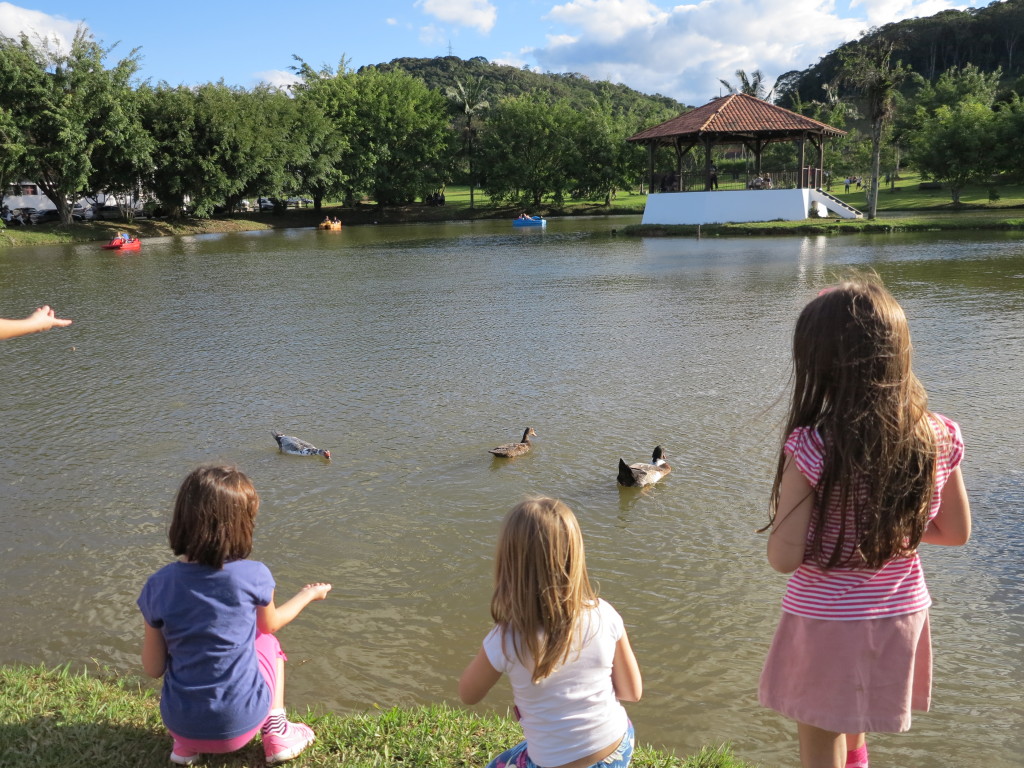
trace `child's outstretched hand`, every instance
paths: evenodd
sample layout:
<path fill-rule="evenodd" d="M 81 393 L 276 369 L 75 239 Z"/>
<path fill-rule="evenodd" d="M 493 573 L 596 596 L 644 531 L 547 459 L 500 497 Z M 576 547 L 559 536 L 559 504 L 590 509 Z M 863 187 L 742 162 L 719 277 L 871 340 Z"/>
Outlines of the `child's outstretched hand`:
<path fill-rule="evenodd" d="M 324 583 L 319 582 L 315 583 L 307 584 L 300 590 L 303 592 L 309 592 L 308 598 L 312 601 L 317 601 L 325 599 L 328 592 L 332 589 L 332 585 L 329 583 Z"/>
<path fill-rule="evenodd" d="M 276 605 L 273 598 L 267 606 L 257 607 L 257 625 L 261 632 L 273 633 L 290 623 L 310 602 L 323 600 L 332 587 L 330 583 L 312 583 L 306 585 L 301 589 L 289 600 L 280 606 Z"/>
<path fill-rule="evenodd" d="M 28 318 L 29 322 L 39 327 L 39 330 L 47 330 L 53 327 L 65 327 L 73 322 L 69 319 L 65 319 L 57 318 L 53 309 L 49 305 L 45 305 L 36 309 Z"/>

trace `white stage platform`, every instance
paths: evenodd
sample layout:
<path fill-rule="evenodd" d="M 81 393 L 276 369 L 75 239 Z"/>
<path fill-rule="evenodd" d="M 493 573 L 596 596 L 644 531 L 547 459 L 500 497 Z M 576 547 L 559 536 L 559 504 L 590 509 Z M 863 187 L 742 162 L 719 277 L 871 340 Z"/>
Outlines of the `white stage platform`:
<path fill-rule="evenodd" d="M 781 190 L 729 190 L 725 191 L 660 193 L 648 196 L 642 221 L 643 225 L 692 225 L 734 222 L 795 221 L 807 219 L 813 203 L 818 216 L 827 215 L 826 210 L 844 218 L 859 218 L 861 214 L 830 195 L 815 189 L 785 189 Z"/>

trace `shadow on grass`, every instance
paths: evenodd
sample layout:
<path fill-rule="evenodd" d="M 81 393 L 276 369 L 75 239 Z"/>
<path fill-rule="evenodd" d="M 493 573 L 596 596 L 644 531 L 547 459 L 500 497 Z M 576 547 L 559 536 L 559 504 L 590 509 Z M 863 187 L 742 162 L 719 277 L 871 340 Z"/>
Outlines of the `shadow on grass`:
<path fill-rule="evenodd" d="M 68 723 L 58 715 L 39 715 L 19 724 L 0 724 L 0 764 L 6 768 L 67 768 L 71 766 L 101 765 L 110 768 L 165 768 L 170 765 L 171 740 L 166 731 L 140 726 L 105 723 Z M 265 761 L 260 741 L 258 737 L 241 750 L 226 755 L 203 755 L 195 765 L 210 768 L 263 768 Z"/>

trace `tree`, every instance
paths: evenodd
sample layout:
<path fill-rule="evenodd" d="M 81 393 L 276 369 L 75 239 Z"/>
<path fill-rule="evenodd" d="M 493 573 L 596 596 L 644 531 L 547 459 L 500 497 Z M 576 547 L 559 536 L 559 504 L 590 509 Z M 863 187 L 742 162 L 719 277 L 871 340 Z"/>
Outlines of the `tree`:
<path fill-rule="evenodd" d="M 137 91 L 126 89 L 119 100 L 123 119 L 119 120 L 119 141 L 101 143 L 94 157 L 94 167 L 87 184 L 88 190 L 95 192 L 103 192 L 116 199 L 122 215 L 130 221 L 134 216 L 138 202 L 148 181 L 155 144 L 152 137 L 143 126 L 141 111 L 141 101 Z"/>
<path fill-rule="evenodd" d="M 196 148 L 198 100 L 195 91 L 185 86 L 171 87 L 164 82 L 154 88 L 147 86 L 140 88 L 139 93 L 143 124 L 154 140 L 153 163 L 149 180 L 150 187 L 172 219 L 180 216 L 186 200 L 191 198 L 201 183 L 202 170 Z"/>
<path fill-rule="evenodd" d="M 873 30 L 858 42 L 840 49 L 841 67 L 839 79 L 860 94 L 864 102 L 866 117 L 870 120 L 871 132 L 871 167 L 868 194 L 868 219 L 876 219 L 883 132 L 892 120 L 898 86 L 908 77 L 908 70 L 898 61 L 894 62 L 893 57 L 899 46 L 896 40 Z"/>
<path fill-rule="evenodd" d="M 488 88 L 482 75 L 475 80 L 469 79 L 465 85 L 456 77 L 454 87 L 445 87 L 445 95 L 465 119 L 465 123 L 462 133 L 462 152 L 466 156 L 468 165 L 468 176 L 470 188 L 470 209 L 474 209 L 474 191 L 476 184 L 476 177 L 474 171 L 474 154 L 476 131 L 472 124 L 473 116 L 489 108 L 489 102 L 484 98 L 487 94 Z"/>
<path fill-rule="evenodd" d="M 730 94 L 740 93 L 752 96 L 767 101 L 771 100 L 774 89 L 767 89 L 763 72 L 759 69 L 754 70 L 749 77 L 744 69 L 738 69 L 735 73 L 740 85 L 736 87 L 722 78 L 720 82 Z"/>
<path fill-rule="evenodd" d="M 131 155 L 137 164 L 145 148 L 142 132 L 132 108 L 130 80 L 138 70 L 138 54 L 135 50 L 109 70 L 103 64 L 110 49 L 103 49 L 83 28 L 79 28 L 65 53 L 56 44 L 41 39 L 36 45 L 24 34 L 17 40 L 0 36 L 0 103 L 6 106 L 8 128 L 13 129 L 12 144 L 21 148 L 20 174 L 34 181 L 59 212 L 63 223 L 70 224 L 73 200 L 89 191 L 89 182 L 103 178 L 102 166 L 120 153 Z"/>
<path fill-rule="evenodd" d="M 628 137 L 653 124 L 659 123 L 674 116 L 663 109 L 638 109 L 634 112 L 625 112 L 616 108 L 610 98 L 595 98 L 586 108 L 575 110 L 575 118 L 566 121 L 566 139 L 572 150 L 563 158 L 567 175 L 571 182 L 569 190 L 573 199 L 589 199 L 604 198 L 604 204 L 609 206 L 616 190 L 631 186 L 647 176 L 648 148 L 626 141 Z"/>
<path fill-rule="evenodd" d="M 996 115 L 996 127 L 997 135 L 994 147 L 994 153 L 997 157 L 998 167 L 1016 181 L 1024 181 L 1024 101 L 1017 95 L 1002 105 Z"/>
<path fill-rule="evenodd" d="M 996 37 L 1002 44 L 1002 48 L 1006 55 L 1006 63 L 1005 70 L 1009 75 L 1019 70 L 1019 65 L 1015 65 L 1015 55 L 1024 33 L 1024 2 L 1009 0 L 1005 2 L 993 3 L 986 8 L 986 16 L 991 15 L 990 23 Z"/>
<path fill-rule="evenodd" d="M 359 176 L 355 168 L 357 159 L 351 149 L 351 138 L 357 130 L 355 111 L 356 92 L 353 82 L 356 76 L 347 65 L 347 60 L 343 55 L 336 71 L 326 66 L 317 71 L 296 55 L 298 65 L 294 68 L 302 79 L 292 87 L 299 117 L 297 128 L 300 140 L 308 146 L 308 155 L 305 161 L 296 165 L 295 172 L 302 189 L 312 196 L 315 210 L 320 210 L 324 199 L 330 196 L 344 196 L 348 190 L 351 198 L 352 179 Z"/>
<path fill-rule="evenodd" d="M 554 101 L 545 94 L 529 94 L 504 100 L 494 109 L 481 138 L 481 157 L 487 170 L 484 186 L 493 200 L 539 206 L 546 195 L 559 203 L 571 187 L 571 166 L 577 150 L 574 144 L 578 113 L 566 100 Z"/>
<path fill-rule="evenodd" d="M 435 189 L 446 180 L 447 169 L 444 163 L 452 135 L 445 97 L 438 92 L 429 90 L 422 81 L 400 70 L 385 72 L 369 67 L 360 71 L 353 81 L 356 90 L 354 130 L 350 137 L 353 159 L 367 174 L 366 182 L 379 206 L 408 202 Z"/>
<path fill-rule="evenodd" d="M 971 63 L 961 67 L 953 67 L 943 72 L 933 84 L 918 76 L 914 78 L 919 86 L 915 99 L 915 106 L 928 114 L 932 113 L 940 106 L 954 106 L 967 99 L 991 107 L 995 101 L 1000 84 L 1002 73 L 999 68 L 989 73 L 984 72 Z"/>
<path fill-rule="evenodd" d="M 966 99 L 953 106 L 941 105 L 924 120 L 911 142 L 911 159 L 914 167 L 929 178 L 949 183 L 953 205 L 960 205 L 960 194 L 965 185 L 972 182 L 987 182 L 996 169 L 997 153 L 993 150 L 997 142 L 997 127 L 995 114 L 990 107 L 971 99 Z"/>
<path fill-rule="evenodd" d="M 295 169 L 306 166 L 310 158 L 311 147 L 309 142 L 317 139 L 317 133 L 304 123 L 297 104 L 286 91 L 266 84 L 262 84 L 247 92 L 242 89 L 231 89 L 231 100 L 240 117 L 235 126 L 235 134 L 228 150 L 221 156 L 226 176 L 235 180 L 223 199 L 231 209 L 244 197 L 255 197 L 268 191 L 275 194 L 283 192 L 297 193 L 302 191 L 300 178 Z"/>
<path fill-rule="evenodd" d="M 0 198 L 4 194 L 9 184 L 19 179 L 15 177 L 19 174 L 25 150 L 21 142 L 21 137 L 11 111 L 0 107 Z M 0 221 L 0 227 L 4 226 Z"/>
<path fill-rule="evenodd" d="M 286 93 L 263 84 L 250 92 L 219 83 L 189 88 L 182 86 L 174 88 L 162 84 L 155 89 L 144 89 L 142 94 L 144 122 L 156 142 L 151 182 L 154 191 L 173 217 L 179 216 L 187 198 L 197 216 L 207 216 L 219 205 L 234 206 L 245 195 L 253 196 L 268 191 L 275 194 L 295 184 L 290 168 L 305 156 L 306 146 L 293 140 L 296 120 L 295 105 Z"/>

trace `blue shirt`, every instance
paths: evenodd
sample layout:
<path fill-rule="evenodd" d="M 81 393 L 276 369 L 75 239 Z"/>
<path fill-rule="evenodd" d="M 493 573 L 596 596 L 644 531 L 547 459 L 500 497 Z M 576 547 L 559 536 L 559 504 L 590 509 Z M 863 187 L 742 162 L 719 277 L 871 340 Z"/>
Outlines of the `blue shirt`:
<path fill-rule="evenodd" d="M 166 643 L 168 655 L 160 703 L 162 717 L 168 729 L 181 736 L 193 739 L 231 739 L 260 726 L 270 709 L 272 694 L 261 675 L 254 645 L 256 630 L 256 607 L 268 605 L 273 596 L 275 584 L 269 569 L 258 561 L 240 560 L 226 563 L 221 570 L 195 563 L 175 562 L 160 569 L 147 580 L 137 602 L 147 624 L 161 631 Z"/>

